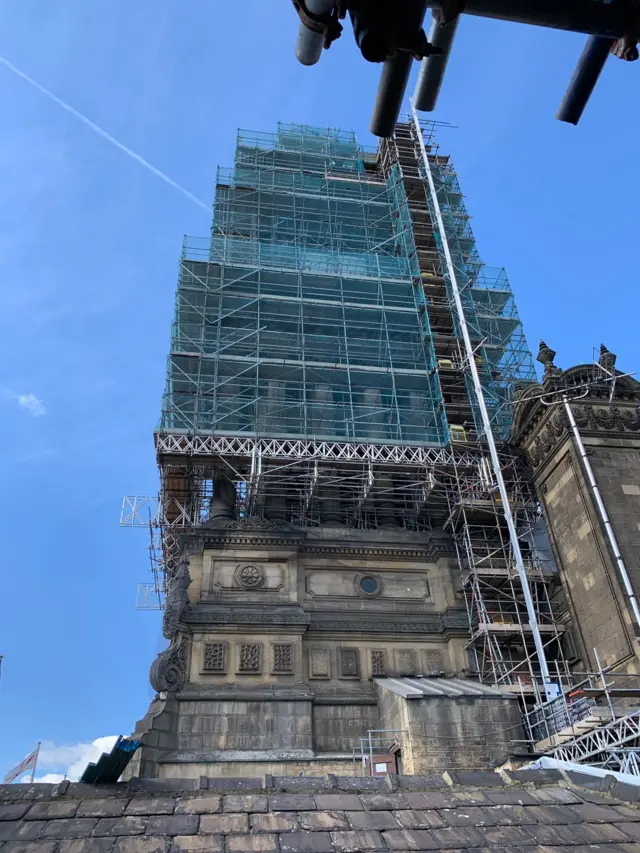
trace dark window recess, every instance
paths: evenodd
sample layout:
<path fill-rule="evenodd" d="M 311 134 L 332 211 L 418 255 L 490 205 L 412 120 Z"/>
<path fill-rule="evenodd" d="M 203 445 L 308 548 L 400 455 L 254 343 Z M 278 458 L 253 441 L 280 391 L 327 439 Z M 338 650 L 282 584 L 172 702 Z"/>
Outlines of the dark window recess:
<path fill-rule="evenodd" d="M 368 575 L 361 578 L 359 582 L 360 587 L 363 592 L 370 595 L 376 593 L 379 587 L 379 583 L 377 579 Z"/>

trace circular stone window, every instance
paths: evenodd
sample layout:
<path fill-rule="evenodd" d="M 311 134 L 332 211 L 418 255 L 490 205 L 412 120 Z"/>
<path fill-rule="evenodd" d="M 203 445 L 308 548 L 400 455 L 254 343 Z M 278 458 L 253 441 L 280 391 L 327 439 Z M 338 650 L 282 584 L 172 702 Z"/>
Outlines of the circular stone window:
<path fill-rule="evenodd" d="M 371 574 L 358 574 L 355 580 L 357 590 L 359 594 L 365 597 L 372 598 L 377 597 L 382 591 L 382 583 L 379 577 Z"/>

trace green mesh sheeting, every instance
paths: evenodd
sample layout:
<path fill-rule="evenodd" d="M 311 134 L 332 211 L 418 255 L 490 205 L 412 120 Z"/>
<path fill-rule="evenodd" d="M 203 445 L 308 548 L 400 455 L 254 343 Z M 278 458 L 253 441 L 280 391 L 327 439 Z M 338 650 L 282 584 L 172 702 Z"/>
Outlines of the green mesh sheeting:
<path fill-rule="evenodd" d="M 399 165 L 381 171 L 377 153 L 361 148 L 352 132 L 281 123 L 274 135 L 239 130 L 234 168 L 218 170 L 211 239 L 184 241 L 160 430 L 199 434 L 444 446 L 450 439 L 430 328 L 429 305 L 421 286 L 412 221 Z M 486 399 L 498 438 L 507 436 L 514 385 L 536 377 L 505 271 L 488 268 L 480 262 L 454 169 L 441 157 L 434 165 L 434 175 L 470 330 L 477 345 Z M 474 416 L 478 407 L 471 387 L 467 388 Z"/>
<path fill-rule="evenodd" d="M 424 319 L 418 312 L 394 191 L 378 172 L 366 167 L 376 159 L 359 147 L 353 134 L 282 124 L 274 135 L 239 132 L 235 169 L 219 170 L 211 242 L 186 241 L 181 265 L 162 423 L 163 430 L 234 435 L 440 445 L 448 440 Z"/>

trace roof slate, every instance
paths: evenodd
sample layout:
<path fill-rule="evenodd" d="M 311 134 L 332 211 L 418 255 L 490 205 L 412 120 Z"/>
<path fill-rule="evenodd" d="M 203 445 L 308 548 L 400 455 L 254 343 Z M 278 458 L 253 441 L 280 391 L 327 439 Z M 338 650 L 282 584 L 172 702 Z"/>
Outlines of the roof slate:
<path fill-rule="evenodd" d="M 619 783 L 611 776 L 602 778 L 553 770 L 448 773 L 441 777 L 391 776 L 380 778 L 344 777 L 265 777 L 261 779 L 138 780 L 109 786 L 72 783 L 0 786 L 0 853 L 277 853 L 337 853 L 431 851 L 455 851 L 517 853 L 603 851 L 607 853 L 638 853 L 640 842 L 640 788 Z"/>

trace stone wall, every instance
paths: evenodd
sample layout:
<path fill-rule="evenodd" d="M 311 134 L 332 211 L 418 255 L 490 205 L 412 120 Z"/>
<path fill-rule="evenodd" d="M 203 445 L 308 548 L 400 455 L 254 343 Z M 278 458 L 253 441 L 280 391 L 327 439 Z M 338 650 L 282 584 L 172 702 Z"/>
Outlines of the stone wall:
<path fill-rule="evenodd" d="M 399 528 L 365 530 L 334 527 L 307 529 L 257 520 L 239 526 L 217 527 L 213 520 L 186 541 L 176 580 L 168 595 L 163 629 L 170 644 L 153 665 L 152 683 L 159 695 L 150 713 L 135 730 L 143 746 L 134 771 L 144 776 L 190 776 L 195 773 L 228 775 L 231 765 L 243 776 L 269 771 L 322 773 L 344 768 L 353 750 L 378 720 L 373 678 L 383 675 L 414 675 L 452 673 L 466 666 L 464 646 L 469 630 L 459 588 L 453 583 L 450 539 L 442 533 L 416 533 Z"/>
<path fill-rule="evenodd" d="M 310 750 L 312 746 L 311 701 L 239 701 L 231 699 L 224 701 L 183 701 L 179 703 L 178 751 L 192 753 L 222 750 Z"/>
<path fill-rule="evenodd" d="M 428 697 L 407 699 L 378 684 L 381 728 L 399 731 L 397 738 L 402 745 L 402 770 L 410 775 L 436 772 L 443 767 L 458 769 L 483 769 L 506 761 L 509 754 L 518 750 L 524 736 L 517 698 L 485 697 Z"/>
<path fill-rule="evenodd" d="M 640 673 L 640 645 L 620 571 L 617 565 L 563 405 L 559 405 L 561 390 L 577 387 L 585 389 L 583 396 L 572 392 L 571 409 L 636 594 L 640 595 L 640 385 L 632 378 L 618 376 L 615 385 L 596 382 L 596 371 L 592 365 L 582 365 L 563 371 L 550 362 L 548 349 L 544 355 L 545 375 L 541 386 L 533 386 L 523 392 L 515 411 L 513 439 L 526 450 L 534 468 L 534 478 L 549 531 L 568 606 L 569 621 L 564 650 L 578 670 L 597 670 L 595 648 L 603 665 L 634 675 Z M 600 361 L 610 372 L 616 357 L 603 348 Z M 556 405 L 542 405 L 542 395 L 556 401 Z"/>
<path fill-rule="evenodd" d="M 595 669 L 596 663 L 593 650 L 597 648 L 602 664 L 609 665 L 624 663 L 633 654 L 632 643 L 628 630 L 626 610 L 620 584 L 609 556 L 589 487 L 579 466 L 575 453 L 568 442 L 560 447 L 556 458 L 539 481 L 542 503 L 549 526 L 551 539 L 562 576 L 573 617 L 571 630 L 585 668 Z"/>
<path fill-rule="evenodd" d="M 316 753 L 349 752 L 355 747 L 358 751 L 360 747 L 360 738 L 366 737 L 368 730 L 379 728 L 378 715 L 378 708 L 376 704 L 346 704 L 342 705 L 332 704 L 314 704 L 313 709 L 313 745 Z"/>

